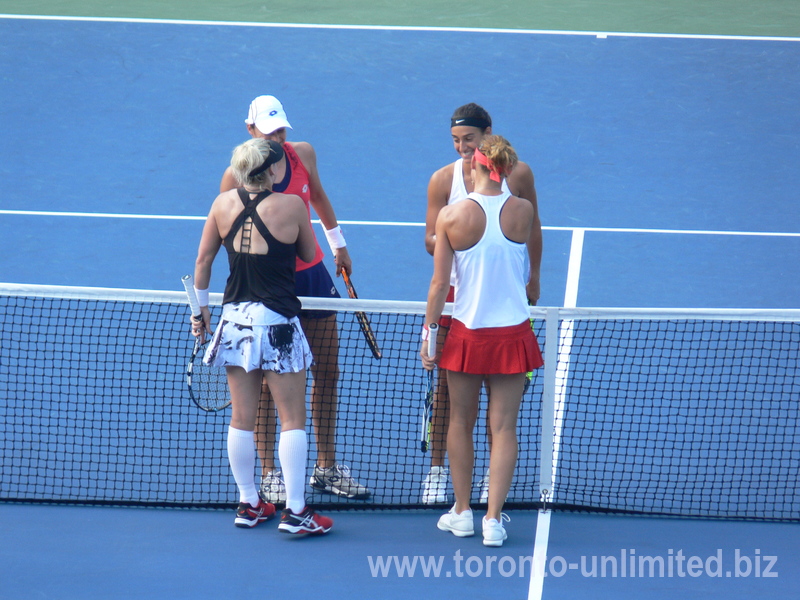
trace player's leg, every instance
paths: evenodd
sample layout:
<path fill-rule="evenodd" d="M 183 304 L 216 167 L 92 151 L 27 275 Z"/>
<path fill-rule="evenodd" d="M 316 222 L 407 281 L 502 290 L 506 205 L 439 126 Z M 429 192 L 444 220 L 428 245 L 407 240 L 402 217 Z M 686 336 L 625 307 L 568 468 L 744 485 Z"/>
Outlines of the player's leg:
<path fill-rule="evenodd" d="M 301 321 L 314 358 L 312 367 L 311 408 L 312 422 L 314 426 L 318 452 L 317 458 L 310 484 L 317 489 L 350 498 L 364 499 L 370 496 L 372 492 L 353 478 L 348 467 L 337 462 L 335 448 L 338 401 L 338 382 L 339 378 L 338 357 L 339 348 L 337 320 L 335 315 L 319 318 L 301 317 Z"/>
<path fill-rule="evenodd" d="M 508 494 L 516 465 L 518 451 L 517 422 L 525 378 L 525 373 L 512 375 L 490 375 L 491 389 L 491 399 L 488 407 L 492 439 L 490 458 L 491 478 L 489 488 L 487 519 L 495 519 L 499 521 L 503 505 Z"/>
<path fill-rule="evenodd" d="M 316 463 L 320 468 L 331 468 L 336 460 L 335 451 L 336 421 L 337 416 L 339 371 L 338 364 L 338 332 L 336 315 L 323 318 L 301 318 L 302 325 L 314 357 L 314 363 L 311 368 L 313 379 L 311 389 L 311 414 L 314 427 L 318 453 Z"/>
<path fill-rule="evenodd" d="M 259 498 L 254 481 L 255 457 L 255 447 L 254 432 L 261 385 L 261 372 L 256 370 L 249 373 L 240 367 L 226 367 L 232 403 L 232 413 L 227 439 L 227 444 L 229 463 L 240 494 L 235 524 L 240 527 L 252 527 L 272 517 L 275 512 L 274 506 L 264 502 Z"/>
<path fill-rule="evenodd" d="M 266 377 L 278 411 L 281 427 L 278 451 L 284 476 L 286 492 L 286 507 L 282 515 L 279 530 L 286 533 L 320 534 L 329 531 L 332 525 L 332 520 L 317 514 L 307 507 L 305 500 L 305 478 L 308 459 L 308 443 L 305 429 L 306 417 L 305 397 L 306 377 L 305 370 L 297 373 L 283 373 L 267 372 Z"/>
<path fill-rule="evenodd" d="M 451 532 L 458 537 L 466 537 L 474 534 L 473 516 L 470 507 L 470 500 L 474 462 L 473 430 L 477 419 L 481 381 L 481 376 L 449 371 L 447 372 L 449 392 L 450 415 L 447 439 L 447 450 L 456 502 L 449 512 L 440 517 L 437 525 L 439 529 Z"/>
<path fill-rule="evenodd" d="M 456 501 L 456 511 L 460 512 L 469 508 L 474 464 L 474 454 L 473 433 L 478 413 L 478 405 L 481 380 L 481 376 L 448 371 L 448 378 L 450 413 L 447 441 L 447 449 Z"/>
<path fill-rule="evenodd" d="M 266 377 L 262 381 L 255 431 L 256 445 L 261 467 L 261 481 L 259 492 L 262 498 L 269 502 L 276 503 L 284 503 L 286 497 L 284 484 L 281 470 L 276 467 L 275 460 L 275 451 L 276 433 L 278 425 L 277 414 Z"/>

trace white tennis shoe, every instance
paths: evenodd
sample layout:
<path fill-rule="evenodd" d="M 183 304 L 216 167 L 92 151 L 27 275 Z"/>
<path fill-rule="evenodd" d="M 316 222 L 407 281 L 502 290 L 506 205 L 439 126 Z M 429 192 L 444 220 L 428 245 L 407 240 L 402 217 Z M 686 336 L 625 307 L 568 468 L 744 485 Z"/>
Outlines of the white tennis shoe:
<path fill-rule="evenodd" d="M 490 547 L 501 547 L 507 538 L 507 533 L 503 525 L 503 521 L 510 522 L 510 518 L 506 513 L 501 513 L 501 517 L 500 521 L 493 519 L 486 519 L 485 516 L 482 520 L 483 544 Z"/>
<path fill-rule="evenodd" d="M 423 483 L 422 504 L 434 504 L 447 502 L 447 494 L 448 470 L 442 466 L 432 466 Z"/>
<path fill-rule="evenodd" d="M 459 537 L 468 537 L 474 535 L 474 528 L 473 513 L 471 509 L 468 509 L 459 514 L 455 513 L 455 504 L 449 512 L 441 516 L 436 527 L 443 531 L 448 531 Z"/>

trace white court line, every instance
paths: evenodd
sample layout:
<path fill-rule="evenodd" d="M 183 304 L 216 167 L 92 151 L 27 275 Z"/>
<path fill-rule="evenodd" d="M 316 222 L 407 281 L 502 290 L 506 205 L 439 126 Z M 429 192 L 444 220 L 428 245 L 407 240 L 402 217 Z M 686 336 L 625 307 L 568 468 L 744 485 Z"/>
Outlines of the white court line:
<path fill-rule="evenodd" d="M 206 216 L 157 215 L 149 214 L 100 213 L 80 212 L 48 211 L 13 210 L 0 210 L 0 214 L 11 215 L 36 216 L 74 217 L 83 218 L 105 218 L 155 220 L 177 220 L 204 221 Z"/>
<path fill-rule="evenodd" d="M 542 226 L 542 230 L 574 232 L 579 230 L 583 232 L 670 234 L 727 236 L 784 237 L 800 237 L 800 232 L 731 231 L 721 230 L 695 230 L 634 228 L 592 227 L 576 226 L 572 227 L 562 226 Z M 99 218 L 120 219 L 205 221 L 206 216 L 106 213 L 55 211 L 43 211 L 0 209 L 0 215 L 45 216 L 84 218 Z M 338 220 L 340 225 L 369 226 L 415 227 L 424 227 L 426 223 L 418 222 L 347 220 Z M 312 219 L 312 223 L 319 224 L 319 219 Z"/>
<path fill-rule="evenodd" d="M 278 23 L 258 22 L 187 20 L 106 17 L 24 15 L 0 14 L 0 18 L 13 19 L 97 22 L 218 26 L 311 29 L 401 31 L 508 34 L 537 35 L 588 36 L 604 39 L 613 37 L 726 40 L 757 41 L 778 41 L 799 42 L 800 37 L 684 34 L 633 32 L 617 32 L 562 30 L 512 29 L 504 28 L 440 27 L 375 25 Z"/>
<path fill-rule="evenodd" d="M 548 423 L 544 417 L 550 414 L 543 405 L 542 416 L 542 427 L 552 428 L 552 439 L 543 432 L 542 437 L 542 444 L 552 444 L 552 453 L 541 449 L 542 456 L 550 461 L 549 479 L 544 473 L 541 478 L 549 481 L 549 502 L 554 501 L 560 443 L 564 417 L 565 403 L 569 373 L 574 321 L 564 319 L 559 328 L 556 354 L 551 347 L 546 348 L 546 359 L 551 359 L 557 354 L 556 366 L 546 371 L 547 375 L 555 378 L 553 396 L 552 421 Z M 528 600 L 542 600 L 551 518 L 551 511 L 547 509 L 538 513 Z M 578 291 L 585 233 L 584 229 L 575 229 L 572 236 L 564 301 L 564 308 L 575 308 L 577 304 Z M 548 323 L 548 332 L 553 332 L 556 328 L 554 324 Z M 553 343 L 548 334 L 546 341 L 547 346 Z"/>

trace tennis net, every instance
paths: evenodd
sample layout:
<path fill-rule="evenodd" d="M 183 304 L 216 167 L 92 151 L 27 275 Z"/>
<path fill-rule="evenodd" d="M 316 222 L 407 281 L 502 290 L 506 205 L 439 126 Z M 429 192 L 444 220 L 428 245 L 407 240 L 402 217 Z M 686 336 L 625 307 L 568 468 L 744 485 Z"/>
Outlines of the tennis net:
<path fill-rule="evenodd" d="M 662 515 L 800 521 L 800 375 L 800 311 L 748 311 L 565 309 L 533 307 L 531 321 L 544 350 L 547 365 L 536 373 L 523 401 L 519 422 L 520 458 L 508 500 L 511 507 L 540 507 L 543 501 L 556 508 Z M 228 508 L 238 497 L 224 451 L 230 409 L 216 413 L 202 412 L 191 403 L 183 374 L 194 342 L 188 332 L 188 307 L 183 293 L 5 284 L 0 287 L 0 501 Z M 355 507 L 419 507 L 430 456 L 419 451 L 420 420 L 426 380 L 418 356 L 425 303 L 304 299 L 304 308 L 335 311 L 338 335 L 338 415 L 336 421 L 336 455 L 373 494 L 366 500 L 350 500 L 308 489 L 308 501 L 316 506 Z M 489 457 L 483 416 L 476 427 L 476 471 L 473 497 L 477 500 Z M 364 311 L 374 331 L 383 358 L 375 359 L 360 329 L 355 310 Z M 219 316 L 219 295 L 212 295 L 212 310 Z M 317 455 L 313 434 L 309 436 L 311 460 Z"/>

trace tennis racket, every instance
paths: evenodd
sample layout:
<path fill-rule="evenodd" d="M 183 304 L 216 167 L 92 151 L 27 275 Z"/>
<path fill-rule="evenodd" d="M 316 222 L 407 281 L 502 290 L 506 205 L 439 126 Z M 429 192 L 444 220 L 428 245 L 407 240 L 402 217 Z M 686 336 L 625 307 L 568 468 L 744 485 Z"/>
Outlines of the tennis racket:
<path fill-rule="evenodd" d="M 360 326 L 362 332 L 368 344 L 373 355 L 377 359 L 381 359 L 382 355 L 377 342 L 376 338 L 366 314 L 358 310 L 355 314 Z M 342 268 L 342 274 L 350 299 L 357 299 L 358 297 L 354 287 L 346 271 Z"/>
<path fill-rule="evenodd" d="M 209 367 L 203 363 L 206 346 L 205 342 L 201 343 L 200 338 L 195 338 L 195 343 L 186 370 L 186 377 L 189 393 L 192 400 L 197 407 L 208 412 L 218 411 L 227 407 L 231 402 L 225 378 L 221 370 Z M 193 279 L 192 275 L 186 275 L 182 279 L 192 313 L 192 318 L 196 320 L 201 319 L 201 313 L 194 289 Z"/>
<path fill-rule="evenodd" d="M 429 445 L 430 439 L 432 415 L 434 400 L 434 374 L 435 368 L 427 372 L 427 378 L 426 391 L 423 408 L 422 417 L 420 443 L 420 448 L 423 453 L 427 452 Z M 434 357 L 436 353 L 436 348 L 438 332 L 438 324 L 433 323 L 428 326 L 429 330 L 428 347 L 427 349 L 429 357 Z"/>
<path fill-rule="evenodd" d="M 526 372 L 526 379 L 524 385 L 523 391 L 523 395 L 526 394 L 532 382 L 533 372 Z M 530 318 L 530 324 L 531 330 L 535 332 L 535 322 L 533 318 Z M 529 306 L 533 306 L 532 305 L 529 300 Z"/>

